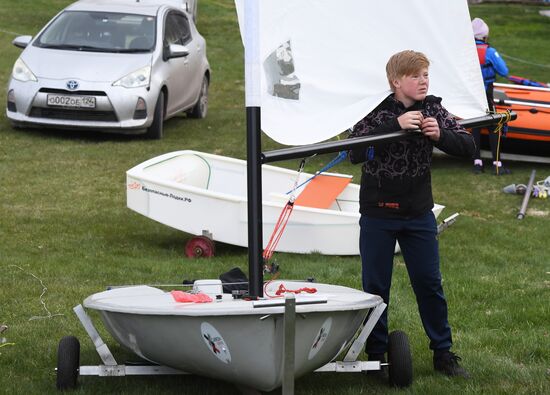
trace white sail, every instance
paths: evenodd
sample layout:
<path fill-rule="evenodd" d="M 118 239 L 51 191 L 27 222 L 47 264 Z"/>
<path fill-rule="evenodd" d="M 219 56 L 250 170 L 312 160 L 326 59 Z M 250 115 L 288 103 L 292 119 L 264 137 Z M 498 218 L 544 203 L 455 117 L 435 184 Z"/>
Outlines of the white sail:
<path fill-rule="evenodd" d="M 359 0 L 262 0 L 257 2 L 259 7 L 258 31 L 244 40 L 246 45 L 258 45 L 259 51 L 260 98 L 262 130 L 277 142 L 289 145 L 302 145 L 326 140 L 348 129 L 372 110 L 390 93 L 384 66 L 392 54 L 405 49 L 411 49 L 425 53 L 430 60 L 430 93 L 443 98 L 443 103 L 450 112 L 461 118 L 470 118 L 486 114 L 487 104 L 466 0 L 389 0 L 381 1 Z M 246 0 L 235 0 L 242 34 L 244 27 L 244 5 Z"/>

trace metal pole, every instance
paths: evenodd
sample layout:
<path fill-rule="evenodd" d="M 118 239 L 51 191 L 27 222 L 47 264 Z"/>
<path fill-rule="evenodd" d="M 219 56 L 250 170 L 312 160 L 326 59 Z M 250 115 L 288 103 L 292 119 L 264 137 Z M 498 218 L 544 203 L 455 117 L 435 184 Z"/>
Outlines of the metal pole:
<path fill-rule="evenodd" d="M 252 297 L 263 297 L 263 263 L 262 252 L 263 248 L 262 221 L 262 180 L 260 156 L 261 152 L 260 111 L 260 107 L 247 107 L 246 111 L 247 117 L 247 183 L 248 215 L 248 248 L 249 270 L 249 295 Z"/>
<path fill-rule="evenodd" d="M 467 119 L 457 121 L 465 128 L 474 128 L 492 125 L 496 124 L 501 121 L 505 119 L 509 116 L 511 118 L 508 120 L 514 120 L 517 118 L 517 114 L 510 110 L 509 114 L 505 113 L 501 113 L 489 114 L 479 117 Z"/>
<path fill-rule="evenodd" d="M 418 137 L 419 133 L 413 133 L 405 131 L 400 131 L 391 133 L 368 136 L 336 141 L 331 141 L 307 145 L 281 149 L 271 151 L 262 153 L 262 162 L 267 163 L 291 159 L 303 158 L 315 154 L 321 154 L 325 153 L 338 152 L 342 150 L 348 150 L 352 148 L 357 148 L 362 146 L 375 145 L 381 143 L 385 143 L 410 137 Z"/>
<path fill-rule="evenodd" d="M 317 154 L 337 152 L 344 150 L 383 143 L 387 143 L 405 138 L 418 138 L 421 134 L 417 132 L 403 131 L 397 131 L 391 133 L 381 134 L 336 141 L 331 141 L 308 145 L 281 149 L 262 153 L 262 163 L 267 163 L 284 160 L 302 158 L 313 154 Z M 462 126 L 466 128 L 480 127 L 494 124 L 507 117 L 507 114 L 490 114 L 485 116 L 459 121 Z M 517 118 L 517 114 L 511 112 L 510 117 L 512 120 Z"/>
<path fill-rule="evenodd" d="M 529 181 L 524 196 L 520 210 L 517 216 L 517 219 L 522 220 L 525 216 L 527 207 L 533 188 L 536 172 L 534 168 L 531 173 Z"/>
<path fill-rule="evenodd" d="M 263 265 L 262 250 L 263 246 L 262 233 L 262 189 L 261 166 L 261 123 L 260 108 L 261 102 L 259 52 L 259 0 L 245 0 L 245 17 L 244 21 L 245 29 L 245 87 L 247 134 L 247 182 L 248 244 L 249 276 L 249 295 L 254 298 L 263 296 Z"/>
<path fill-rule="evenodd" d="M 295 295 L 291 293 L 285 295 L 284 323 L 283 342 L 283 372 L 282 395 L 294 395 L 294 381 L 295 359 L 295 324 L 296 316 L 295 312 L 296 306 Z"/>

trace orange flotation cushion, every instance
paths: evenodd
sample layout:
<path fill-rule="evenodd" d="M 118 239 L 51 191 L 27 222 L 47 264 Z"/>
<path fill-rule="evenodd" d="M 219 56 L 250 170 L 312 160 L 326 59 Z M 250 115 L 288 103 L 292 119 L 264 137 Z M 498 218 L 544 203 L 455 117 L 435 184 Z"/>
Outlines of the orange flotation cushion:
<path fill-rule="evenodd" d="M 335 200 L 351 181 L 351 177 L 345 177 L 330 175 L 326 175 L 320 174 L 309 182 L 304 189 L 296 199 L 294 204 L 296 205 L 324 209 L 328 209 Z"/>

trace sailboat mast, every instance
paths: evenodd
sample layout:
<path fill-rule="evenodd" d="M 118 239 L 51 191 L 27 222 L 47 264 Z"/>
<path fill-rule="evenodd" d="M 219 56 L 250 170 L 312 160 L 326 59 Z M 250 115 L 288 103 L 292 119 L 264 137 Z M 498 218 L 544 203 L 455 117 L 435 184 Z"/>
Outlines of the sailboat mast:
<path fill-rule="evenodd" d="M 249 272 L 249 296 L 254 297 L 263 297 L 263 263 L 262 252 L 263 248 L 262 219 L 262 185 L 261 162 L 261 135 L 260 80 L 259 49 L 259 0 L 245 0 L 244 4 L 245 58 L 245 90 L 247 145 L 247 176 L 248 250 Z"/>

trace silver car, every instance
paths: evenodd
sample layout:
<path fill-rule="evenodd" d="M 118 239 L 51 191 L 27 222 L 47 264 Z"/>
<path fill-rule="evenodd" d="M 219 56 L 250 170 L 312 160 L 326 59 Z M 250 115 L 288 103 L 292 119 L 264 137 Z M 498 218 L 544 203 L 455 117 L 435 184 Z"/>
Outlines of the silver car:
<path fill-rule="evenodd" d="M 128 0 L 81 0 L 67 7 L 51 20 L 34 39 L 30 36 L 18 36 L 12 44 L 25 49 L 14 65 L 8 89 L 6 114 L 14 127 L 31 126 L 109 131 L 138 134 L 143 133 L 154 139 L 162 138 L 164 120 L 183 111 L 193 118 L 204 118 L 207 112 L 210 70 L 206 55 L 206 43 L 195 27 L 192 16 L 185 6 L 170 5 L 166 0 L 137 2 Z"/>

